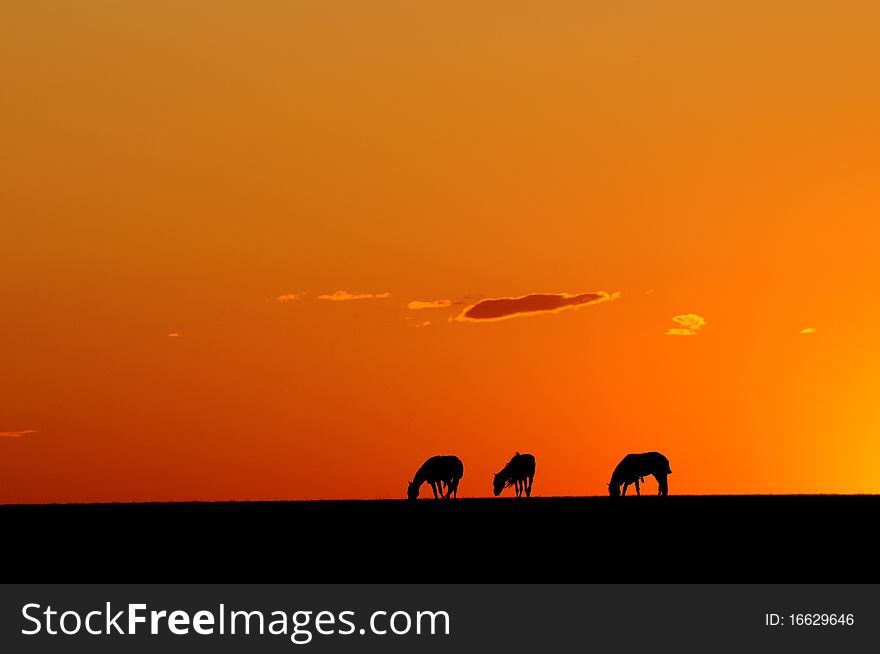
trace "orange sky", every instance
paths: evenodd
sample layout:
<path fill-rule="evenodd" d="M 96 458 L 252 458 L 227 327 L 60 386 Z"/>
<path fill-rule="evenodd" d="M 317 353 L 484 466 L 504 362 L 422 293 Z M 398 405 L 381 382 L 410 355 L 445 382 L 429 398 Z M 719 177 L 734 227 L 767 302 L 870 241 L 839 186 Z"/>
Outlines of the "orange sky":
<path fill-rule="evenodd" d="M 880 350 L 878 346 L 880 115 L 880 5 L 874 2 L 437 2 L 31 1 L 0 4 L 0 338 L 0 502 L 402 497 L 413 472 L 430 454 L 455 453 L 466 463 L 459 496 L 490 496 L 492 476 L 517 449 L 537 455 L 536 495 L 602 495 L 614 464 L 626 453 L 658 449 L 672 461 L 671 493 L 880 492 Z M 497 320 L 465 319 L 479 301 L 539 293 L 569 307 Z M 482 305 L 473 315 L 489 315 L 502 305 Z M 441 305 L 410 310 L 411 301 Z"/>

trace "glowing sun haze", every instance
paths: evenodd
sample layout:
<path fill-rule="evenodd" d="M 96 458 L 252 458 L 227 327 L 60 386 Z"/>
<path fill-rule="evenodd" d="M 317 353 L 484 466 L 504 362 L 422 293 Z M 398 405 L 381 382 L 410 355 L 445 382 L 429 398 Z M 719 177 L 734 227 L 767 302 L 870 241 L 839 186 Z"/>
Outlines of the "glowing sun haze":
<path fill-rule="evenodd" d="M 455 453 L 466 463 L 460 496 L 490 496 L 492 477 L 517 450 L 537 456 L 536 495 L 604 494 L 612 469 L 625 453 L 658 450 L 671 460 L 670 493 L 880 492 L 878 297 L 880 126 L 879 2 L 835 2 L 470 2 L 86 2 L 43 1 L 0 4 L 0 78 L 3 84 L 0 172 L 1 259 L 0 502 L 403 497 L 415 469 L 431 454 Z"/>

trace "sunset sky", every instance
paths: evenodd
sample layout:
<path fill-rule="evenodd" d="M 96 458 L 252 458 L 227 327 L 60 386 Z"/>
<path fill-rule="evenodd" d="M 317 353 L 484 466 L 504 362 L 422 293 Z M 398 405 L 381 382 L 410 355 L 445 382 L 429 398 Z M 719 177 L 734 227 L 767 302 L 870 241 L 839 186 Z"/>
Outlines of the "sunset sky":
<path fill-rule="evenodd" d="M 537 457 L 534 495 L 600 495 L 623 454 L 658 449 L 671 461 L 670 493 L 880 493 L 880 71 L 880 3 L 847 1 L 616 2 L 191 0 L 14 0 L 0 4 L 0 503 L 44 502 L 405 497 L 407 482 L 427 456 L 450 453 L 465 461 L 460 497 L 490 496 L 492 476 L 517 449 Z"/>

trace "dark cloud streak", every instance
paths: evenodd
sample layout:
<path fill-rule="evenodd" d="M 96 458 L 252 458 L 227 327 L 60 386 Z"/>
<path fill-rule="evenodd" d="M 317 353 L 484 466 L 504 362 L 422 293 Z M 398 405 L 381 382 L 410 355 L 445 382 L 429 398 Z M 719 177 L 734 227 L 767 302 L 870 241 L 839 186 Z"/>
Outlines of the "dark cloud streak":
<path fill-rule="evenodd" d="M 465 308 L 455 320 L 462 321 L 497 321 L 513 317 L 545 313 L 554 313 L 564 310 L 612 300 L 618 297 L 618 293 L 610 294 L 602 291 L 574 295 L 558 293 L 554 294 L 534 293 L 518 297 L 508 298 L 485 299 Z"/>

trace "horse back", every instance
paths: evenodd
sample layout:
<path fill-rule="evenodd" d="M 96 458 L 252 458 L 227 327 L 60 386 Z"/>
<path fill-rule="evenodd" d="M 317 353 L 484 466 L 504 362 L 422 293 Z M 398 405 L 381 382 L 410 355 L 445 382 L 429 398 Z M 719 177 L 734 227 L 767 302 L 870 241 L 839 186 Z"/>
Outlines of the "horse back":
<path fill-rule="evenodd" d="M 429 481 L 435 481 L 453 479 L 460 479 L 463 475 L 463 464 L 458 457 L 450 455 L 439 455 L 430 458 L 426 461 L 421 470 L 424 474 L 425 479 Z"/>
<path fill-rule="evenodd" d="M 628 454 L 624 457 L 615 469 L 612 476 L 612 480 L 619 483 L 630 482 L 639 477 L 656 474 L 664 475 L 671 474 L 671 470 L 668 459 L 658 452 L 645 452 L 647 453 Z"/>

